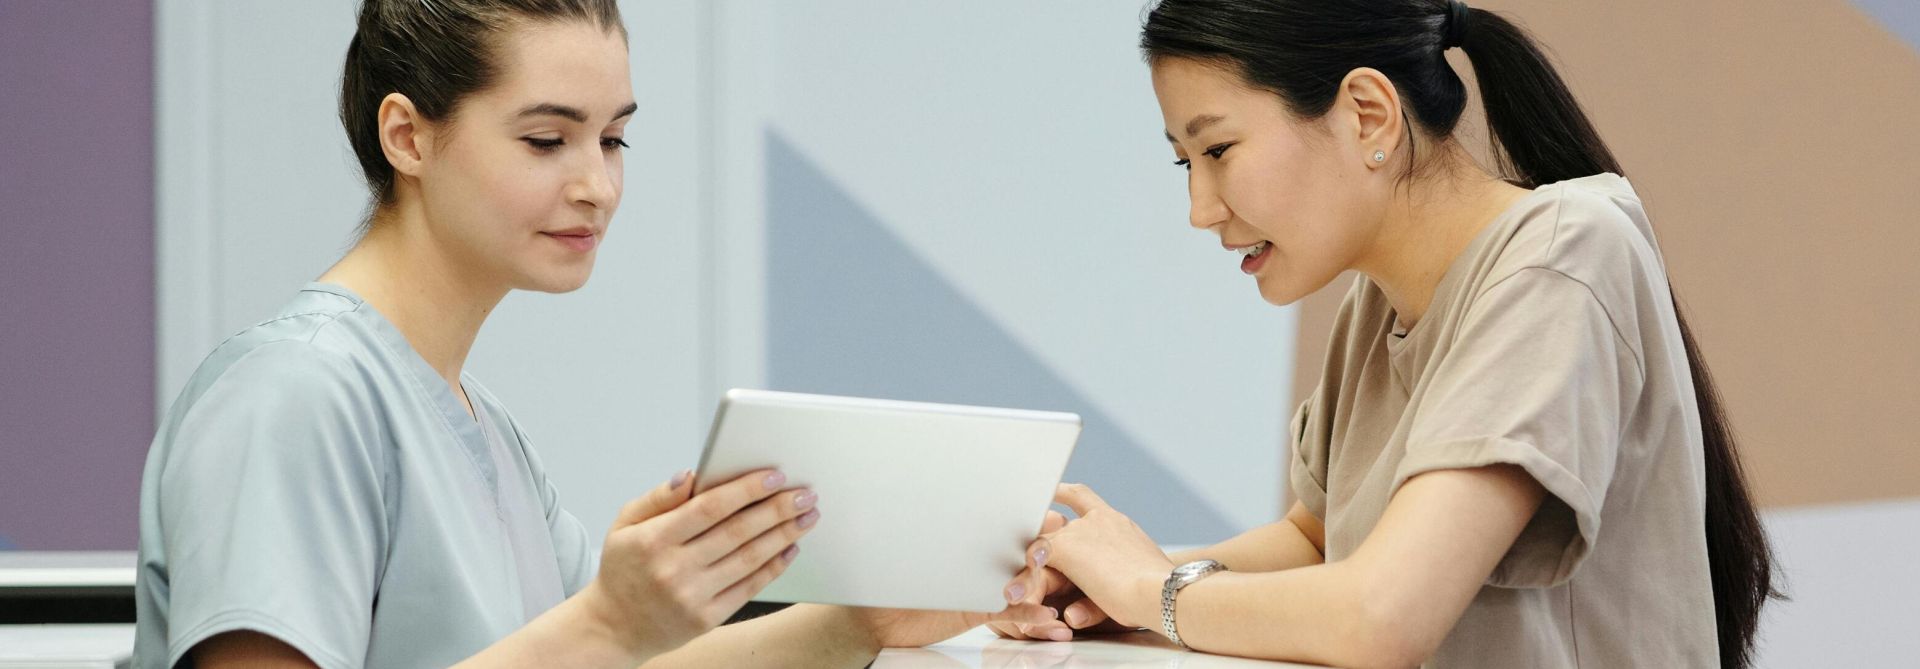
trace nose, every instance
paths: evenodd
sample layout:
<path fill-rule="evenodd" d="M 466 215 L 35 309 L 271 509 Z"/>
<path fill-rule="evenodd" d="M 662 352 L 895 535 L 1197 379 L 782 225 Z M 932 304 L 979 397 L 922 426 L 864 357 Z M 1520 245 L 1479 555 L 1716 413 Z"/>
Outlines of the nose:
<path fill-rule="evenodd" d="M 619 180 L 622 174 L 619 155 L 606 156 L 596 146 L 594 151 L 581 157 L 574 178 L 570 180 L 567 195 L 569 201 L 611 211 L 617 202 L 620 192 Z"/>
<path fill-rule="evenodd" d="M 1204 180 L 1189 176 L 1190 206 L 1190 224 L 1193 228 L 1204 230 L 1226 223 L 1231 218 L 1231 212 L 1214 188 Z"/>

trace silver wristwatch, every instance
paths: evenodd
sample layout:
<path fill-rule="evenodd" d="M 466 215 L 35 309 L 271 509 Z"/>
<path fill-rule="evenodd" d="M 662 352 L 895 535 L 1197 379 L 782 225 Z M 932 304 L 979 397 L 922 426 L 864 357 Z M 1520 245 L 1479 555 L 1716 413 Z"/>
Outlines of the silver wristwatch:
<path fill-rule="evenodd" d="M 1199 560 L 1181 565 L 1175 568 L 1164 583 L 1162 593 L 1162 617 L 1163 631 L 1170 640 L 1177 645 L 1185 647 L 1177 631 L 1175 620 L 1175 604 L 1178 591 L 1188 585 L 1216 572 L 1227 571 L 1227 566 L 1213 560 Z"/>

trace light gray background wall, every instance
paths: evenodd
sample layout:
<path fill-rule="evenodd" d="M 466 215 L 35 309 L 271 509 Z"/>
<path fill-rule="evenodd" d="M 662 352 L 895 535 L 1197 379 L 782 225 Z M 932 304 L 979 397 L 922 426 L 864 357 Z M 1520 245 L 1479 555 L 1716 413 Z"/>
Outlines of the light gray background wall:
<path fill-rule="evenodd" d="M 592 283 L 576 295 L 513 295 L 484 332 L 472 365 L 532 429 L 572 508 L 592 526 L 605 526 L 619 502 L 693 462 L 719 389 L 764 386 L 1062 408 L 1085 412 L 1094 426 L 1074 475 L 1105 485 L 1165 541 L 1199 541 L 1275 517 L 1280 492 L 1279 433 L 1293 346 L 1291 313 L 1262 306 L 1207 235 L 1185 229 L 1182 180 L 1158 138 L 1158 115 L 1132 45 L 1139 7 L 1105 1 L 896 3 L 661 0 L 623 4 L 633 38 L 637 150 L 629 156 L 626 200 Z M 107 3 L 0 0 L 0 110 L 9 149 L 0 153 L 0 220 L 9 233 L 53 224 L 97 253 L 65 256 L 54 242 L 13 234 L 0 252 L 7 284 L 0 462 L 0 535 L 52 531 L 36 548 L 132 548 L 132 491 L 152 423 L 202 356 L 224 336 L 267 314 L 342 252 L 364 199 L 332 110 L 340 58 L 352 29 L 353 2 L 265 3 L 165 0 L 155 4 L 149 53 L 135 11 L 108 17 Z M 1777 510 L 1768 517 L 1796 601 L 1768 609 L 1762 666 L 1901 665 L 1920 655 L 1908 562 L 1920 549 L 1920 503 Z M 142 95 L 154 101 L 154 163 L 144 168 Z M 50 40 L 60 26 L 115 22 L 113 30 Z M 1891 2 L 1861 2 L 1880 16 L 1902 17 Z M 143 353 L 141 319 L 158 343 Z M 148 262 L 155 302 L 141 297 Z"/>

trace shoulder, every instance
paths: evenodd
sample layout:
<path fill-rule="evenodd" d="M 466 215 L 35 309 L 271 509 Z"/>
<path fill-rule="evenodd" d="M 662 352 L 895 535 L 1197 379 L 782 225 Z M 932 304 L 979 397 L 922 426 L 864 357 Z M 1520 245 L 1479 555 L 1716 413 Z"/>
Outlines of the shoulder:
<path fill-rule="evenodd" d="M 1652 229 L 1640 199 L 1626 180 L 1610 173 L 1556 183 L 1538 189 L 1524 206 L 1490 278 L 1489 284 L 1529 269 L 1545 269 L 1586 285 L 1602 294 L 1608 286 L 1633 283 L 1664 273 Z"/>
<path fill-rule="evenodd" d="M 220 391 L 224 400 L 248 403 L 293 400 L 322 401 L 335 406 L 364 405 L 371 400 L 376 377 L 392 364 L 366 320 L 373 316 L 359 300 L 329 292 L 309 289 L 303 291 L 275 316 L 247 327 L 224 341 L 202 361 L 178 401 L 189 408 L 202 402 L 204 393 Z"/>
<path fill-rule="evenodd" d="M 162 442 L 183 441 L 198 449 L 224 443 L 226 448 L 254 448 L 248 444 L 310 442 L 325 442 L 337 446 L 351 442 L 371 450 L 380 440 L 383 410 L 380 388 L 383 370 L 391 366 L 364 332 L 355 332 L 352 307 L 341 309 L 290 310 L 241 331 L 218 346 L 199 366 L 177 399 L 160 434 Z"/>

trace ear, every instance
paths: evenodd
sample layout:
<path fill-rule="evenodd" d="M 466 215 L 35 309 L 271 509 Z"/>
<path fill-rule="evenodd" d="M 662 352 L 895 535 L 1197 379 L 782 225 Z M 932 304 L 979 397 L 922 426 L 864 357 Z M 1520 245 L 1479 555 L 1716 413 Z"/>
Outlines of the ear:
<path fill-rule="evenodd" d="M 398 175 L 419 176 L 423 163 L 423 147 L 428 146 L 430 130 L 411 100 L 401 93 L 389 93 L 382 101 L 377 112 L 379 136 L 383 153 Z"/>
<path fill-rule="evenodd" d="M 1384 74 L 1371 68 L 1358 68 L 1348 73 L 1340 85 L 1333 109 L 1338 115 L 1334 128 L 1337 137 L 1351 142 L 1357 157 L 1370 168 L 1380 168 L 1397 156 L 1405 141 L 1405 118 L 1397 90 Z M 1384 152 L 1385 160 L 1376 160 L 1377 152 Z"/>

